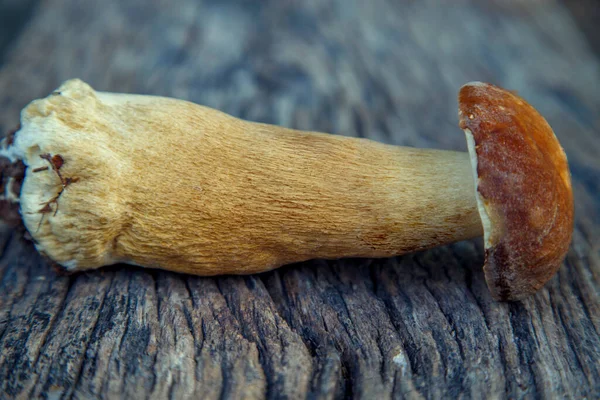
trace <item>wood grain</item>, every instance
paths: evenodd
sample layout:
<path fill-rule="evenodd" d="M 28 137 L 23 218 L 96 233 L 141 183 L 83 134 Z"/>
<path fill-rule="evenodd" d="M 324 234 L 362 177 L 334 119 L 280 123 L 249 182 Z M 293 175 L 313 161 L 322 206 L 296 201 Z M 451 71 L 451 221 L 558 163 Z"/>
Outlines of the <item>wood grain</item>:
<path fill-rule="evenodd" d="M 483 250 L 479 239 L 397 258 L 304 262 L 265 274 L 242 277 L 200 278 L 120 265 L 95 272 L 59 277 L 18 233 L 4 228 L 0 237 L 0 384 L 1 398 L 466 398 L 594 398 L 600 396 L 600 140 L 600 60 L 564 5 L 553 1 L 452 2 L 449 6 L 433 0 L 404 2 L 331 0 L 279 1 L 104 1 L 48 0 L 39 2 L 3 54 L 0 72 L 0 129 L 7 130 L 18 122 L 18 113 L 31 99 L 43 96 L 68 78 L 79 77 L 101 90 L 164 95 L 192 100 L 244 118 L 296 128 L 372 138 L 386 143 L 466 151 L 464 138 L 457 126 L 457 89 L 465 82 L 478 79 L 516 90 L 546 117 L 564 146 L 572 169 L 576 211 L 574 240 L 563 267 L 542 291 L 520 303 L 493 302 L 482 274 Z"/>

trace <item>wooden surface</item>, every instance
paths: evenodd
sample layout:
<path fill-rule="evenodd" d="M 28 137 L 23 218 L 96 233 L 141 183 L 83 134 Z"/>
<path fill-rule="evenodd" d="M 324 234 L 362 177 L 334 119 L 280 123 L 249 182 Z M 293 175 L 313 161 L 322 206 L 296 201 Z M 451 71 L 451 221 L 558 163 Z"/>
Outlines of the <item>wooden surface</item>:
<path fill-rule="evenodd" d="M 5 131 L 17 124 L 19 110 L 32 99 L 46 95 L 64 80 L 78 76 L 101 90 L 158 94 L 188 99 L 248 119 L 372 139 L 400 145 L 466 150 L 463 134 L 457 127 L 457 89 L 468 80 L 484 80 L 517 90 L 546 116 L 564 145 L 572 169 L 577 215 L 573 244 L 558 275 L 536 296 L 512 304 L 492 301 L 482 274 L 483 253 L 480 239 L 398 258 L 378 260 L 311 261 L 257 276 L 206 279 L 123 266 L 69 276 L 58 276 L 19 234 L 4 228 L 0 237 L 0 398 L 13 398 L 327 398 L 597 398 L 600 394 L 600 62 L 589 14 L 553 1 L 440 2 L 434 1 L 336 0 L 273 1 L 113 0 L 82 2 L 76 0 L 10 1 L 0 2 L 3 35 L 0 47 L 0 128 Z"/>

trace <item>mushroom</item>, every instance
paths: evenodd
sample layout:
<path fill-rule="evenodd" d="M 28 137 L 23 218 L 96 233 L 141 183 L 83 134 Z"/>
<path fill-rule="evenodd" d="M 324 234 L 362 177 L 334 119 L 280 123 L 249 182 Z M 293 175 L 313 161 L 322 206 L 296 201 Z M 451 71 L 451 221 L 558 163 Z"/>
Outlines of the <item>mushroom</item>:
<path fill-rule="evenodd" d="M 486 253 L 485 276 L 493 297 L 499 300 L 516 300 L 535 292 L 557 271 L 567 251 L 573 228 L 573 204 L 569 171 L 565 155 L 546 120 L 518 95 L 489 84 L 473 82 L 460 89 L 460 125 L 467 137 L 469 153 L 386 145 L 369 140 L 294 130 L 241 120 L 221 112 L 181 100 L 160 97 L 97 92 L 80 80 L 70 80 L 46 98 L 33 101 L 21 113 L 21 128 L 4 142 L 0 153 L 12 163 L 3 163 L 3 180 L 10 179 L 20 159 L 27 166 L 21 186 L 5 184 L 2 213 L 7 220 L 5 202 L 19 208 L 22 219 L 38 250 L 69 271 L 88 270 L 111 264 L 124 263 L 199 275 L 256 273 L 312 258 L 388 257 L 484 235 Z"/>

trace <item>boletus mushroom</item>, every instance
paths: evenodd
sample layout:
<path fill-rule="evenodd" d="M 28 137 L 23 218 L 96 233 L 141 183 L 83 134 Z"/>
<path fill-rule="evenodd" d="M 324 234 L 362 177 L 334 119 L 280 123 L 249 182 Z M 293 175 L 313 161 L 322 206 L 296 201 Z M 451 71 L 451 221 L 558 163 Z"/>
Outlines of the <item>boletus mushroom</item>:
<path fill-rule="evenodd" d="M 388 257 L 484 235 L 486 253 L 485 276 L 493 297 L 499 300 L 516 300 L 535 292 L 557 271 L 568 249 L 573 229 L 573 203 L 570 176 L 565 154 L 546 120 L 520 96 L 490 84 L 474 82 L 462 87 L 459 94 L 459 122 L 467 137 L 469 153 L 385 145 L 369 140 L 309 132 L 244 121 L 212 109 L 181 100 L 160 97 L 97 92 L 81 80 L 70 80 L 44 99 L 35 100 L 22 111 L 20 129 L 3 141 L 1 212 L 6 221 L 19 214 L 38 251 L 69 271 L 92 269 L 111 264 L 125 263 L 199 275 L 254 273 L 313 258 Z"/>

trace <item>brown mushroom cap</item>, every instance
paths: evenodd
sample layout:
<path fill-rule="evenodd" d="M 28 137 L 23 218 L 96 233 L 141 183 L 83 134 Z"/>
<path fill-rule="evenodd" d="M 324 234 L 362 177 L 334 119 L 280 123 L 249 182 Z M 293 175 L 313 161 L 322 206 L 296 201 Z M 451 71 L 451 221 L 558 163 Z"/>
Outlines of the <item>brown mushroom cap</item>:
<path fill-rule="evenodd" d="M 459 125 L 466 134 L 473 165 L 476 175 L 476 195 L 484 230 L 485 250 L 485 277 L 493 296 L 498 300 L 518 300 L 537 291 L 551 278 L 561 265 L 570 244 L 573 228 L 573 201 L 570 177 L 566 156 L 549 124 L 536 110 L 518 95 L 490 84 L 471 82 L 461 88 L 459 94 Z"/>

